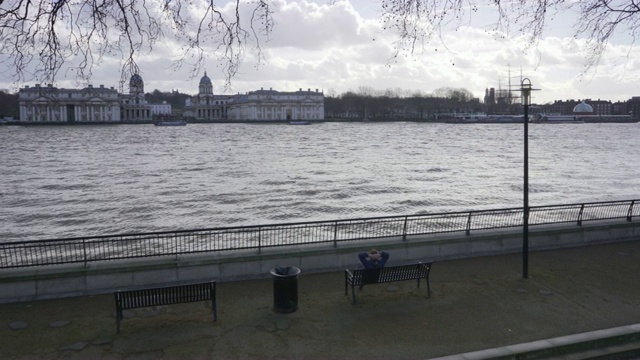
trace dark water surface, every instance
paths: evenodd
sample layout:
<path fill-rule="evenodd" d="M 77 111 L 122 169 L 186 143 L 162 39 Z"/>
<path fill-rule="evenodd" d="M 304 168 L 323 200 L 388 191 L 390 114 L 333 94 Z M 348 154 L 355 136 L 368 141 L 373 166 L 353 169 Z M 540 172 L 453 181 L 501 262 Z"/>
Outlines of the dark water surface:
<path fill-rule="evenodd" d="M 339 123 L 322 123 L 306 126 L 234 124 L 191 124 L 185 127 L 157 127 L 150 125 L 21 127 L 0 125 L 0 241 L 13 241 L 154 231 L 425 213 L 522 206 L 523 168 L 523 132 L 521 124 Z M 639 154 L 640 123 L 628 124 L 531 124 L 529 130 L 530 206 L 640 198 Z"/>

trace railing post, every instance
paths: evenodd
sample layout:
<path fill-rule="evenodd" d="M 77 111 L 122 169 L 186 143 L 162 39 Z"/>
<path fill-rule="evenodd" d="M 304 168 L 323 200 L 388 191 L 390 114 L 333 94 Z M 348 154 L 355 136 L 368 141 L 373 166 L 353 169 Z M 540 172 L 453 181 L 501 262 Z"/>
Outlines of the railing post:
<path fill-rule="evenodd" d="M 466 235 L 469 236 L 470 236 L 471 220 L 472 212 L 469 212 L 467 222 L 466 231 Z"/>
<path fill-rule="evenodd" d="M 627 216 L 627 221 L 631 222 L 632 220 L 633 208 L 634 204 L 634 200 L 632 200 L 630 204 Z"/>
<path fill-rule="evenodd" d="M 173 239 L 174 247 L 173 245 L 174 257 L 174 258 L 177 263 L 179 259 L 178 252 L 178 236 L 175 234 L 174 233 Z M 186 234 L 185 236 L 187 236 Z M 192 237 L 193 239 L 193 236 Z"/>
<path fill-rule="evenodd" d="M 406 242 L 407 240 L 407 226 L 408 216 L 405 216 L 404 218 L 403 235 L 403 241 Z"/>
<path fill-rule="evenodd" d="M 258 227 L 258 253 L 261 253 L 261 227 Z"/>
<path fill-rule="evenodd" d="M 586 205 L 582 204 L 578 215 L 577 224 L 578 226 L 582 226 L 582 219 L 583 211 L 585 206 Z"/>
<path fill-rule="evenodd" d="M 83 238 L 82 241 L 83 249 L 84 267 L 87 268 L 88 261 L 87 258 L 86 240 L 86 239 Z"/>
<path fill-rule="evenodd" d="M 334 224 L 334 247 L 337 248 L 337 239 L 338 225 L 338 221 L 335 221 Z"/>

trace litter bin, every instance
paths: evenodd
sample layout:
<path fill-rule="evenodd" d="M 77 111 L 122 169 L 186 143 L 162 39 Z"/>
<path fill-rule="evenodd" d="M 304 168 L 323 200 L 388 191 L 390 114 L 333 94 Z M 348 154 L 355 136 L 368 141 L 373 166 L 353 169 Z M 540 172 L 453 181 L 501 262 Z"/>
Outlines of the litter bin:
<path fill-rule="evenodd" d="M 298 267 L 277 267 L 270 270 L 270 274 L 273 276 L 274 299 L 274 309 L 279 312 L 288 313 L 296 311 L 298 306 L 298 276 L 301 271 Z"/>

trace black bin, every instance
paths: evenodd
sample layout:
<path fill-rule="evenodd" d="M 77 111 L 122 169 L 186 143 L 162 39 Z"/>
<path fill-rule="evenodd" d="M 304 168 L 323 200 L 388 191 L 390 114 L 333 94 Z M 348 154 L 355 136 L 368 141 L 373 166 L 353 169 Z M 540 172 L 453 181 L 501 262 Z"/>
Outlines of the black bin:
<path fill-rule="evenodd" d="M 296 311 L 298 306 L 298 276 L 301 272 L 300 268 L 288 266 L 289 267 L 278 267 L 270 270 L 273 279 L 274 295 L 274 310 L 284 313 L 288 313 Z"/>

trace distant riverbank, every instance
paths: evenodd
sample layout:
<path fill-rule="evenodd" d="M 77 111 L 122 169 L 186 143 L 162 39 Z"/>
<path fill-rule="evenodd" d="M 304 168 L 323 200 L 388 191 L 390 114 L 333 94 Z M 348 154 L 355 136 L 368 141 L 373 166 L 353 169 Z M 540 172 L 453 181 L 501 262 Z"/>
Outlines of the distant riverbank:
<path fill-rule="evenodd" d="M 393 119 L 389 118 L 385 119 L 372 119 L 368 120 L 358 119 L 331 118 L 320 120 L 305 120 L 311 124 L 327 122 L 334 123 L 396 123 L 407 122 L 430 123 L 467 124 L 505 124 L 522 123 L 522 119 L 498 120 L 471 120 L 449 119 Z M 160 121 L 129 121 L 107 122 L 34 122 L 8 121 L 2 125 L 17 126 L 66 126 L 115 125 L 152 125 Z M 210 121 L 202 120 L 188 120 L 187 124 L 288 124 L 296 120 L 214 120 Z M 591 119 L 583 122 L 586 123 L 637 123 L 639 120 L 619 120 Z M 545 122 L 546 124 L 554 122 Z"/>

